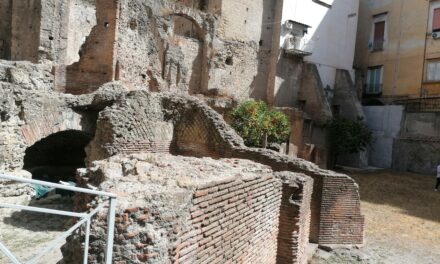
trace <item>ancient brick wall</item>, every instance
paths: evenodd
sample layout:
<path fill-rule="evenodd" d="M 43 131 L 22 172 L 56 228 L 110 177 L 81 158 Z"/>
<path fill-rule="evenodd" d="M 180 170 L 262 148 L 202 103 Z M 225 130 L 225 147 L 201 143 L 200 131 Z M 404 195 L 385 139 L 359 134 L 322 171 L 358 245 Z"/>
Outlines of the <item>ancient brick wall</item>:
<path fill-rule="evenodd" d="M 309 241 L 311 209 L 311 196 L 313 189 L 313 184 L 309 181 L 298 181 L 286 180 L 282 187 L 282 194 L 280 212 L 277 257 L 277 263 L 307 263 L 307 255 L 306 251 Z M 284 178 L 288 180 L 288 176 Z"/>
<path fill-rule="evenodd" d="M 150 109 L 155 108 L 165 115 L 148 125 L 152 127 L 157 126 L 163 120 L 173 123 L 172 140 L 171 150 L 177 153 L 191 156 L 228 157 L 247 159 L 270 166 L 277 171 L 289 171 L 305 173 L 314 179 L 314 189 L 311 204 L 312 209 L 311 214 L 310 240 L 315 243 L 326 244 L 363 244 L 364 217 L 360 214 L 360 203 L 358 186 L 351 178 L 345 175 L 319 169 L 316 165 L 303 160 L 278 154 L 269 150 L 253 149 L 245 147 L 242 140 L 223 120 L 221 116 L 200 101 L 170 94 L 157 94 L 151 96 L 141 92 L 134 92 L 129 97 L 137 99 L 129 104 L 136 105 L 135 101 L 146 103 L 150 101 L 158 100 L 162 102 L 154 106 L 150 103 Z M 115 145 L 111 146 L 112 154 L 121 153 L 124 148 L 120 149 Z M 125 126 L 121 126 L 121 134 L 128 135 L 133 132 L 125 130 Z M 122 111 L 119 119 L 123 119 L 125 115 Z M 139 147 L 138 152 L 143 150 Z M 138 125 L 134 127 L 142 127 Z"/>
<path fill-rule="evenodd" d="M 178 151 L 192 155 L 196 153 L 217 157 L 232 157 L 252 160 L 267 165 L 278 171 L 291 171 L 305 173 L 314 179 L 314 185 L 313 198 L 311 203 L 312 211 L 310 238 L 312 242 L 323 244 L 362 244 L 364 235 L 364 218 L 361 214 L 359 192 L 357 184 L 349 176 L 320 169 L 315 165 L 297 158 L 293 158 L 275 153 L 269 150 L 247 148 L 229 126 L 225 124 L 222 118 L 206 105 L 194 102 L 184 102 L 177 98 L 173 99 L 166 97 L 164 107 L 167 108 L 171 106 L 181 113 L 186 113 L 180 119 L 178 115 L 172 115 L 177 119 L 176 123 L 175 137 Z M 193 136 L 189 131 L 197 132 Z M 188 140 L 179 140 L 182 138 L 188 138 Z M 204 131 L 203 134 L 196 131 Z M 192 143 L 186 145 L 187 141 Z M 186 107 L 186 111 L 181 110 Z"/>
<path fill-rule="evenodd" d="M 353 244 L 362 245 L 364 237 L 364 217 L 361 215 L 358 190 L 358 186 L 350 179 L 342 176 L 324 177 L 323 182 L 321 208 L 320 217 L 319 244 L 323 245 L 330 244 Z"/>
<path fill-rule="evenodd" d="M 96 9 L 97 25 L 93 27 L 92 31 L 83 46 L 80 52 L 80 61 L 67 67 L 65 75 L 65 92 L 73 94 L 83 94 L 92 92 L 96 90 L 102 85 L 115 79 L 116 69 L 115 49 L 119 15 L 118 0 L 96 0 Z M 56 79 L 63 78 L 64 76 L 60 76 Z M 64 88 L 58 88 L 60 91 Z M 64 84 L 58 83 L 62 86 Z"/>
<path fill-rule="evenodd" d="M 242 181 L 232 181 L 219 184 L 213 183 L 203 188 L 199 188 L 194 195 L 193 206 L 191 210 L 191 230 L 183 235 L 180 243 L 175 250 L 175 258 L 178 263 L 226 263 L 230 262 L 247 263 L 276 263 L 277 249 L 278 226 L 281 197 L 281 183 L 276 181 L 272 178 L 253 178 Z M 289 221 L 293 224 L 294 218 Z"/>
<path fill-rule="evenodd" d="M 166 153 L 173 152 L 173 135 L 174 127 L 172 123 L 164 120 L 159 97 L 149 94 L 145 91 L 140 91 L 127 94 L 115 102 L 112 108 L 107 108 L 100 112 L 97 122 L 96 136 L 87 148 L 88 156 L 88 161 L 92 161 L 106 158 L 119 153 L 123 153 L 127 154 L 147 151 L 152 152 Z"/>
<path fill-rule="evenodd" d="M 145 153 L 134 155 L 122 155 L 95 162 L 94 166 L 79 173 L 79 185 L 89 183 L 117 193 L 119 197 L 116 219 L 116 225 L 114 259 L 115 263 L 123 264 L 145 262 L 154 264 L 165 263 L 189 263 L 193 264 L 210 263 L 301 263 L 306 263 L 305 251 L 308 239 L 308 227 L 310 219 L 310 203 L 312 180 L 304 175 L 287 172 L 275 173 L 268 167 L 247 160 L 198 158 Z M 93 263 L 102 261 L 102 248 L 105 237 L 102 231 L 106 224 L 104 215 L 93 220 L 89 262 Z M 75 263 L 75 259 L 82 254 L 77 234 L 68 239 L 68 244 L 63 248 L 65 261 Z M 76 197 L 76 204 L 81 211 L 92 205 L 90 197 L 82 195 Z"/>

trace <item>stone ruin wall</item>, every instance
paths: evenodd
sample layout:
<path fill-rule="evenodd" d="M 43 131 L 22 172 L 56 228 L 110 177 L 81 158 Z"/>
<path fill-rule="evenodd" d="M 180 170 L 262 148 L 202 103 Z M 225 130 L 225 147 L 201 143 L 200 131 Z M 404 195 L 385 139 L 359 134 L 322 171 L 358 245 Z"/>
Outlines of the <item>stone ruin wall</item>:
<path fill-rule="evenodd" d="M 175 157 L 165 154 L 139 154 L 127 156 L 116 156 L 104 161 L 95 162 L 91 168 L 81 173 L 82 183 L 92 183 L 105 189 L 109 188 L 120 195 L 116 223 L 114 263 L 166 263 L 170 261 L 174 263 L 306 263 L 306 249 L 310 216 L 309 204 L 312 188 L 312 181 L 303 175 L 287 172 L 275 173 L 265 166 L 244 160 L 230 159 L 213 160 L 208 158 L 199 159 L 186 157 Z M 93 220 L 90 263 L 101 262 L 105 236 L 99 231 L 105 227 L 106 217 Z M 73 261 L 81 256 L 81 249 L 75 244 L 77 237 L 71 237 L 68 246 L 64 246 L 65 261 Z M 170 162 L 177 165 L 170 166 Z"/>
<path fill-rule="evenodd" d="M 148 86 L 151 91 L 169 91 L 222 96 L 243 100 L 252 96 L 256 98 L 265 98 L 265 88 L 267 81 L 265 74 L 270 54 L 272 36 L 270 24 L 275 17 L 270 13 L 273 9 L 271 1 L 248 1 L 236 7 L 236 1 L 228 0 L 191 1 L 115 0 L 110 1 L 94 0 L 25 0 L 13 4 L 9 1 L 1 1 L 2 21 L 0 26 L 1 58 L 15 60 L 28 60 L 34 62 L 51 61 L 54 65 L 56 90 L 73 94 L 82 94 L 94 91 L 107 82 L 121 79 L 129 89 L 136 89 Z M 230 28 L 244 28 L 247 33 L 243 34 Z M 194 30 L 189 36 L 186 29 Z M 241 13 L 245 19 L 237 20 Z"/>
<path fill-rule="evenodd" d="M 20 168 L 26 147 L 31 145 L 40 139 L 58 131 L 71 130 L 93 131 L 95 136 L 87 148 L 89 163 L 118 154 L 143 152 L 145 151 L 203 156 L 247 159 L 268 165 L 276 171 L 292 171 L 306 174 L 314 179 L 314 189 L 311 204 L 311 215 L 310 240 L 320 244 L 362 244 L 364 219 L 360 212 L 358 187 L 348 176 L 321 170 L 311 163 L 277 154 L 272 151 L 246 148 L 243 142 L 223 120 L 220 115 L 198 100 L 190 97 L 164 93 L 131 92 L 127 93 L 121 84 L 116 83 L 107 85 L 94 94 L 75 97 L 67 95 L 61 96 L 51 93 L 31 90 L 24 92 L 25 96 L 12 97 L 9 104 L 12 108 L 17 107 L 15 102 L 20 100 L 23 108 L 10 111 L 14 117 L 3 123 L 15 131 L 13 135 L 18 141 L 8 141 L 0 147 L 4 156 L 2 167 L 7 170 Z M 95 127 L 89 122 L 81 122 L 86 115 L 81 115 L 79 110 L 93 108 L 99 112 Z M 26 131 L 33 131 L 29 135 Z M 15 93 L 9 92 L 9 96 Z"/>
<path fill-rule="evenodd" d="M 127 154 L 145 151 L 144 146 L 148 146 L 151 152 L 164 152 L 169 151 L 175 154 L 182 154 L 200 157 L 232 158 L 249 159 L 269 166 L 278 171 L 293 171 L 307 174 L 314 179 L 314 189 L 312 203 L 311 241 L 322 244 L 363 244 L 364 219 L 360 212 L 359 192 L 357 184 L 348 176 L 319 169 L 316 165 L 297 159 L 277 154 L 269 150 L 253 149 L 245 147 L 241 138 L 225 123 L 220 115 L 198 100 L 172 94 L 151 94 L 140 92 L 131 92 L 122 100 L 116 103 L 115 107 L 103 111 L 98 119 L 97 136 L 88 147 L 103 156 L 99 158 L 105 158 L 118 154 Z M 127 125 L 127 119 L 134 123 Z M 106 137 L 99 133 L 108 133 Z M 131 113 L 138 113 L 135 118 Z M 101 130 L 101 122 L 105 122 Z"/>

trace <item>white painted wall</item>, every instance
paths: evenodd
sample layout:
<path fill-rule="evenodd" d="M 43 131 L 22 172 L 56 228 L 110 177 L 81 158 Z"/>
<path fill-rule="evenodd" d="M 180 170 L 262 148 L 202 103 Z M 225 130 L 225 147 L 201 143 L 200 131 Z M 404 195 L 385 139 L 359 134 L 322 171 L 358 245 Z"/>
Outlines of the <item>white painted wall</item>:
<path fill-rule="evenodd" d="M 398 138 L 400 134 L 402 118 L 403 118 L 403 107 L 401 106 L 389 105 L 391 106 L 364 106 L 363 108 L 366 118 L 367 125 L 373 133 L 374 141 L 368 151 L 369 157 L 369 165 L 371 166 L 383 168 L 391 168 L 392 166 L 393 148 L 394 140 Z"/>
<path fill-rule="evenodd" d="M 284 5 L 282 19 L 283 25 L 286 20 L 291 20 L 311 26 L 304 38 L 303 49 L 312 53 L 312 55 L 305 57 L 305 61 L 317 64 L 324 87 L 329 86 L 333 88 L 335 79 L 336 69 L 342 69 L 349 70 L 354 78 L 353 65 L 356 39 L 358 16 L 359 0 L 320 0 L 323 2 L 332 4 L 331 8 L 326 7 L 311 0 L 284 0 Z M 281 46 L 285 41 L 285 34 L 281 35 Z"/>

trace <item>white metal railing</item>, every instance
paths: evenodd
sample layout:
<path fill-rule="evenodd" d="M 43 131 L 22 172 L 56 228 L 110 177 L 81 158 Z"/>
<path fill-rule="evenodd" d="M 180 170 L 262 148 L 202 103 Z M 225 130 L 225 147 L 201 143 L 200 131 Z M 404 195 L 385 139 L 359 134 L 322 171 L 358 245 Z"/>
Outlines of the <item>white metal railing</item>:
<path fill-rule="evenodd" d="M 67 216 L 79 218 L 77 223 L 54 240 L 33 258 L 25 263 L 30 264 L 35 264 L 40 259 L 52 250 L 54 249 L 76 230 L 85 225 L 85 235 L 84 250 L 83 263 L 87 264 L 88 260 L 89 243 L 91 219 L 106 206 L 104 203 L 99 204 L 95 209 L 88 213 L 78 213 L 30 206 L 18 205 L 14 204 L 0 203 L 0 208 L 7 208 L 56 215 Z M 109 203 L 107 223 L 108 226 L 106 242 L 107 242 L 105 254 L 105 264 L 112 264 L 113 243 L 114 235 L 115 215 L 117 199 L 116 194 L 88 189 L 42 181 L 28 179 L 0 174 L 0 179 L 8 180 L 16 182 L 41 185 L 42 186 L 93 195 L 104 197 L 108 199 Z M 0 241 L 0 251 L 4 253 L 10 260 L 14 264 L 22 264 L 21 263 Z"/>

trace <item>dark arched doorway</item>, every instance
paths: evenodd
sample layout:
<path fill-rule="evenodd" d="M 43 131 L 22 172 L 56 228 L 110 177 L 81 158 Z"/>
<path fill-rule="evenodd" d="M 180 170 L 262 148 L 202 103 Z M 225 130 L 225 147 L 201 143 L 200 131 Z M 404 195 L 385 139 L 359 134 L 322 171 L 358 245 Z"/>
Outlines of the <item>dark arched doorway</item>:
<path fill-rule="evenodd" d="M 51 135 L 37 142 L 26 150 L 24 161 L 24 169 L 32 173 L 34 179 L 53 182 L 66 181 L 75 181 L 75 174 L 77 169 L 80 168 L 85 167 L 85 159 L 86 157 L 85 148 L 92 138 L 92 135 L 81 131 L 71 130 L 60 132 Z"/>

